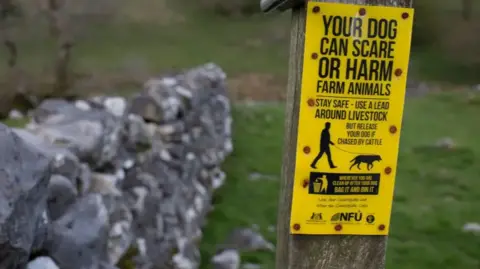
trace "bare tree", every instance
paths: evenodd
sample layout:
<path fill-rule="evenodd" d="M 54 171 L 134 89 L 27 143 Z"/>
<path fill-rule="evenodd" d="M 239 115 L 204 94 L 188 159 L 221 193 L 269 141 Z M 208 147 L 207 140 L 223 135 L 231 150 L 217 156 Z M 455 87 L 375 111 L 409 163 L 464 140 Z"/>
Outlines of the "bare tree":
<path fill-rule="evenodd" d="M 469 21 L 471 20 L 473 9 L 473 1 L 471 0 L 462 0 L 462 16 L 464 20 Z"/>
<path fill-rule="evenodd" d="M 7 116 L 12 106 L 13 101 L 15 98 L 17 90 L 17 81 L 16 74 L 17 66 L 18 50 L 12 34 L 12 20 L 18 15 L 18 3 L 14 2 L 14 0 L 0 0 L 0 42 L 7 50 L 8 55 L 6 63 L 8 67 L 4 76 L 0 77 L 0 117 L 4 117 Z"/>
<path fill-rule="evenodd" d="M 72 81 L 72 73 L 70 69 L 71 57 L 71 51 L 74 44 L 72 31 L 69 27 L 68 17 L 67 13 L 64 9 L 66 1 L 64 0 L 43 0 L 46 1 L 44 6 L 50 34 L 55 41 L 56 41 L 57 51 L 54 67 L 54 74 L 55 82 L 53 92 L 54 95 L 62 95 L 70 88 Z"/>
<path fill-rule="evenodd" d="M 0 84 L 0 117 L 5 117 L 11 109 L 19 104 L 22 106 L 30 107 L 46 96 L 65 96 L 72 83 L 71 60 L 71 50 L 73 46 L 73 32 L 69 24 L 69 15 L 65 7 L 66 0 L 29 0 L 24 2 L 19 0 L 0 0 L 0 44 L 4 46 L 8 52 L 8 58 L 6 63 L 8 67 L 7 74 L 1 78 Z M 54 81 L 53 88 L 43 91 L 31 91 L 28 76 L 18 65 L 19 50 L 14 38 L 14 27 L 18 21 L 17 18 L 28 20 L 27 16 L 22 16 L 22 10 L 23 4 L 30 8 L 34 7 L 36 11 L 40 11 L 46 19 L 50 36 L 55 40 L 57 49 L 54 61 L 54 66 L 53 75 Z"/>
<path fill-rule="evenodd" d="M 8 32 L 8 19 L 18 14 L 18 7 L 13 0 L 0 0 L 0 33 L 2 42 L 8 51 L 9 57 L 7 61 L 8 66 L 11 68 L 15 67 L 17 62 L 18 52 L 17 47 L 12 37 Z"/>

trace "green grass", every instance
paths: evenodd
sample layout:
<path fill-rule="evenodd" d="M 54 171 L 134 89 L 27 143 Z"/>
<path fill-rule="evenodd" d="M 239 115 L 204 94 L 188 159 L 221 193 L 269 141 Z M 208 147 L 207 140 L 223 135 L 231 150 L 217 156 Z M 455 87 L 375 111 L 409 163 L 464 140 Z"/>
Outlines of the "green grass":
<path fill-rule="evenodd" d="M 28 122 L 29 121 L 28 118 L 23 118 L 25 119 L 7 119 L 2 121 L 2 123 L 10 127 L 17 128 L 23 128 Z"/>
<path fill-rule="evenodd" d="M 406 104 L 399 161 L 399 168 L 387 257 L 387 268 L 396 269 L 459 269 L 478 269 L 480 265 L 480 237 L 476 237 L 462 231 L 462 226 L 468 222 L 480 222 L 479 198 L 480 194 L 480 167 L 476 162 L 480 154 L 478 116 L 480 112 L 480 104 L 469 102 L 465 93 L 432 95 L 419 99 L 408 99 Z M 276 218 L 279 181 L 249 181 L 248 176 L 253 172 L 280 177 L 281 151 L 283 143 L 283 108 L 279 105 L 266 105 L 251 108 L 237 107 L 234 112 L 234 152 L 224 166 L 228 176 L 227 183 L 215 194 L 216 208 L 209 217 L 201 249 L 204 261 L 203 268 L 208 268 L 208 260 L 214 253 L 216 244 L 220 243 L 233 228 L 249 226 L 253 224 L 259 225 L 263 234 L 274 243 L 276 235 L 267 230 L 268 226 L 276 224 Z M 274 253 L 245 253 L 242 261 L 262 264 L 265 268 L 274 269 Z M 458 150 L 450 151 L 440 150 L 430 146 L 443 137 L 451 137 L 457 144 Z"/>
<path fill-rule="evenodd" d="M 412 50 L 412 56 L 415 61 L 416 65 L 413 69 L 417 72 L 413 74 L 417 79 L 432 81 L 436 81 L 453 83 L 464 84 L 464 83 L 471 84 L 478 84 L 478 74 L 480 70 L 480 65 L 474 66 L 461 63 L 463 62 L 456 61 L 434 48 L 420 48 Z"/>

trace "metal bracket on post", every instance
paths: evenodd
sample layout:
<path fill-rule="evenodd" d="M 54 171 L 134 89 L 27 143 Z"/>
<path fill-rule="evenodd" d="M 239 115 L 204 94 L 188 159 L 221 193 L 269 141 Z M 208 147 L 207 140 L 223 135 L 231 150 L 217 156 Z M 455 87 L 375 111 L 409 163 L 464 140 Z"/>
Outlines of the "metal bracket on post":
<path fill-rule="evenodd" d="M 274 11 L 278 11 L 282 12 L 293 8 L 305 2 L 306 1 L 298 0 L 261 0 L 260 5 L 261 10 L 266 13 Z"/>

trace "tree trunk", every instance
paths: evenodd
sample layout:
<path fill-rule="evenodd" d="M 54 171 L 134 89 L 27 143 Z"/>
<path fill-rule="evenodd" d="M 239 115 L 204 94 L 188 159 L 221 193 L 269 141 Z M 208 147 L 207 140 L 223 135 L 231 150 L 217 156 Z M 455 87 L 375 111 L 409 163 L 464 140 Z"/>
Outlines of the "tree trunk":
<path fill-rule="evenodd" d="M 469 21 L 471 20 L 473 9 L 473 1 L 471 0 L 462 0 L 462 16 L 464 20 Z"/>
<path fill-rule="evenodd" d="M 70 88 L 71 80 L 70 59 L 71 61 L 71 50 L 73 46 L 73 42 L 66 22 L 61 17 L 61 9 L 63 4 L 63 0 L 48 0 L 47 7 L 48 8 L 47 17 L 49 24 L 50 35 L 56 40 L 57 48 L 57 52 L 54 69 L 54 74 L 55 82 L 53 92 L 53 96 L 62 96 Z"/>

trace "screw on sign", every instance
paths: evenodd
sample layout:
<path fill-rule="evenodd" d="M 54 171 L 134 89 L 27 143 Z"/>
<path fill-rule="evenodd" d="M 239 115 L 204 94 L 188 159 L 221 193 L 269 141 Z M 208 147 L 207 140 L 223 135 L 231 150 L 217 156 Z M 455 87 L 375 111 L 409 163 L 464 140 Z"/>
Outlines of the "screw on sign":
<path fill-rule="evenodd" d="M 337 231 L 341 231 L 342 229 L 342 225 L 340 224 L 336 224 L 338 225 L 335 225 L 334 229 Z"/>
<path fill-rule="evenodd" d="M 303 182 L 302 186 L 304 187 L 302 188 L 306 188 L 309 184 L 309 182 L 306 178 Z"/>
<path fill-rule="evenodd" d="M 395 76 L 396 76 L 398 77 L 402 75 L 402 69 L 399 68 L 395 70 Z"/>
<path fill-rule="evenodd" d="M 363 16 L 367 13 L 366 12 L 365 8 L 360 8 L 359 13 L 359 15 Z"/>
<path fill-rule="evenodd" d="M 297 231 L 300 230 L 300 224 L 297 223 L 293 225 L 293 229 Z"/>
<path fill-rule="evenodd" d="M 318 54 L 316 53 L 312 53 L 311 56 L 312 59 L 317 59 L 318 58 Z"/>
<path fill-rule="evenodd" d="M 386 225 L 382 224 L 378 226 L 378 229 L 381 231 L 385 230 L 385 226 Z"/>
<path fill-rule="evenodd" d="M 315 105 L 315 101 L 311 98 L 307 100 L 307 102 L 308 106 L 313 107 Z"/>
<path fill-rule="evenodd" d="M 390 133 L 395 134 L 397 131 L 397 127 L 395 125 L 391 125 L 389 129 Z"/>
<path fill-rule="evenodd" d="M 407 19 L 409 16 L 410 15 L 406 12 L 403 12 L 402 15 L 402 19 Z"/>
<path fill-rule="evenodd" d="M 314 8 L 313 6 L 312 12 L 314 13 L 318 13 L 320 11 L 320 7 L 316 6 Z"/>
<path fill-rule="evenodd" d="M 309 146 L 305 146 L 303 149 L 303 151 L 305 154 L 309 154 L 311 150 Z"/>
<path fill-rule="evenodd" d="M 386 175 L 387 173 L 387 175 L 390 174 L 392 172 L 392 168 L 390 167 L 386 167 L 384 171 Z"/>

